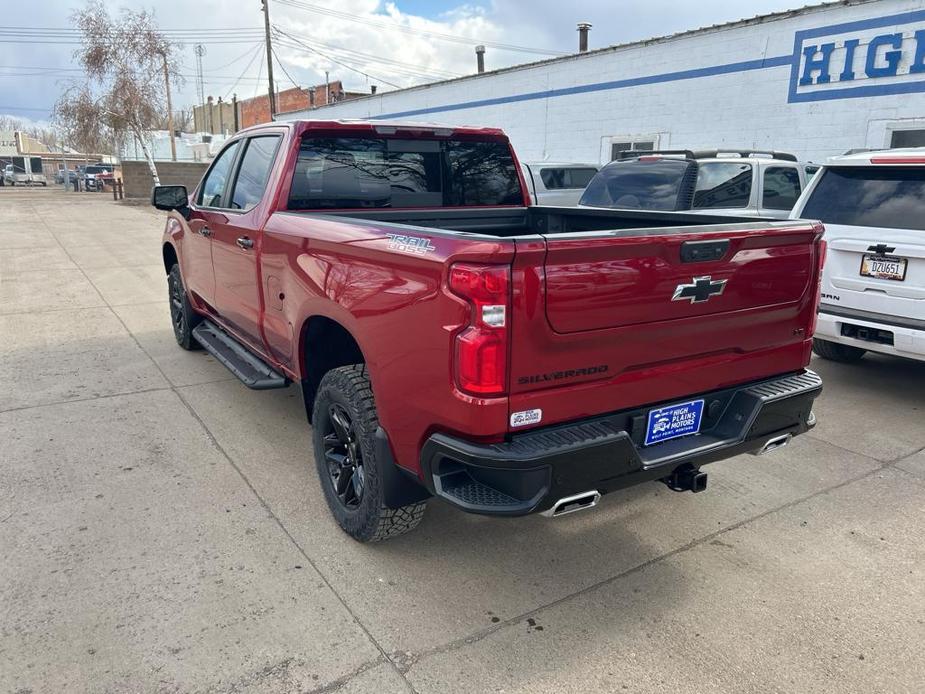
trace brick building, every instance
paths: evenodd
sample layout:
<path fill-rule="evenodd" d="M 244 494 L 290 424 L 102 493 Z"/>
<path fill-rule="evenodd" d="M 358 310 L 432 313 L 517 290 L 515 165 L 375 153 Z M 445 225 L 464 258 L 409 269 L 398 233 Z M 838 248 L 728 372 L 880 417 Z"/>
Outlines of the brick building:
<path fill-rule="evenodd" d="M 345 91 L 342 82 L 338 80 L 306 88 L 296 87 L 277 92 L 277 114 L 283 114 L 289 112 L 306 110 L 364 96 L 366 93 Z M 269 98 L 267 93 L 254 98 L 238 101 L 239 129 L 271 121 L 270 115 Z"/>
<path fill-rule="evenodd" d="M 745 147 L 792 151 L 803 159 L 817 161 L 850 149 L 925 145 L 925 11 L 922 0 L 842 0 L 814 6 L 493 71 L 374 95 L 282 117 L 397 119 L 501 127 L 508 133 L 521 159 L 607 163 L 617 151 L 633 148 L 698 149 Z"/>
<path fill-rule="evenodd" d="M 234 101 L 225 101 L 220 97 L 216 100 L 210 96 L 205 104 L 193 108 L 194 129 L 196 133 L 231 134 L 237 129 L 271 121 L 268 94 L 263 94 L 253 98 Z M 296 87 L 277 92 L 277 113 L 306 110 L 364 96 L 366 93 L 345 91 L 342 82 L 339 80 L 306 88 Z M 235 104 L 237 109 L 237 121 L 235 117 Z"/>

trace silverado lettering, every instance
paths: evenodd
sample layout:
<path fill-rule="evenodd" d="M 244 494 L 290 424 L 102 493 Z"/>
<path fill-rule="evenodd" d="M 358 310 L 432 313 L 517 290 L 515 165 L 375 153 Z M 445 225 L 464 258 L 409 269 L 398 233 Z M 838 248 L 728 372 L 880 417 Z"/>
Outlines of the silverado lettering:
<path fill-rule="evenodd" d="M 606 373 L 609 368 L 607 365 L 588 367 L 568 370 L 530 376 L 518 377 L 518 383 L 522 385 L 542 382 L 547 381 L 553 381 L 574 378 L 591 375 Z"/>
<path fill-rule="evenodd" d="M 153 205 L 169 212 L 161 247 L 174 335 L 184 349 L 203 347 L 251 389 L 299 387 L 312 428 L 314 463 L 327 506 L 344 531 L 359 541 L 379 541 L 416 527 L 432 494 L 467 512 L 504 516 L 540 513 L 551 516 L 593 506 L 604 493 L 658 479 L 676 490 L 702 491 L 707 484 L 703 464 L 776 447 L 813 426 L 812 404 L 822 385 L 808 367 L 821 265 L 821 226 L 815 223 L 668 212 L 531 206 L 516 157 L 505 134 L 496 129 L 346 121 L 279 121 L 239 131 L 225 143 L 196 189 L 160 185 L 151 192 Z M 691 263 L 681 261 L 683 243 L 719 240 L 729 251 L 695 269 L 726 289 L 706 302 L 670 301 L 672 289 L 691 282 Z M 420 175 L 405 162 L 423 162 Z"/>

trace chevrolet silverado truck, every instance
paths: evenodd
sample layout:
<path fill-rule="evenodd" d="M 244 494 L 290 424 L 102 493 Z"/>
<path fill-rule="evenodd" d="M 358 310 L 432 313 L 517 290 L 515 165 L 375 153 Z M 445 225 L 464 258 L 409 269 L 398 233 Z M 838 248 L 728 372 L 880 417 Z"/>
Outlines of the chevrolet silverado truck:
<path fill-rule="evenodd" d="M 202 346 L 250 388 L 267 389 L 299 384 L 312 430 L 314 459 L 326 503 L 342 529 L 359 541 L 376 541 L 410 530 L 420 523 L 428 497 L 436 496 L 465 511 L 504 517 L 540 513 L 553 517 L 593 507 L 606 492 L 660 479 L 674 490 L 703 491 L 707 478 L 701 466 L 742 453 L 773 451 L 815 424 L 812 406 L 822 384 L 809 365 L 824 252 L 821 224 L 799 220 L 767 221 L 677 213 L 530 206 L 521 170 L 507 137 L 499 130 L 385 122 L 297 121 L 267 124 L 239 132 L 224 146 L 191 196 L 183 186 L 157 186 L 151 194 L 154 207 L 169 211 L 162 244 L 174 335 L 185 350 Z"/>

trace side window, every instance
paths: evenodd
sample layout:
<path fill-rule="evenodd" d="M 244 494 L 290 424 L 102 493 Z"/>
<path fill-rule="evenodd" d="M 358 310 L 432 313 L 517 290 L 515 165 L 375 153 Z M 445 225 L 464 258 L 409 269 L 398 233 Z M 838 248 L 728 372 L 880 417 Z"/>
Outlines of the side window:
<path fill-rule="evenodd" d="M 280 139 L 279 135 L 249 138 L 235 182 L 230 208 L 244 210 L 250 210 L 261 200 Z"/>
<path fill-rule="evenodd" d="M 762 207 L 777 210 L 788 210 L 792 209 L 800 195 L 801 189 L 798 170 L 793 167 L 768 167 L 764 174 L 764 183 L 762 199 Z"/>
<path fill-rule="evenodd" d="M 561 189 L 566 187 L 565 176 L 565 169 L 561 168 L 544 168 L 540 170 L 540 175 L 544 185 L 547 190 Z"/>
<path fill-rule="evenodd" d="M 574 189 L 585 189 L 597 173 L 597 170 L 593 168 L 574 168 L 566 170 L 566 187 Z"/>
<path fill-rule="evenodd" d="M 544 185 L 547 190 L 563 189 L 585 189 L 597 172 L 597 170 L 592 168 L 543 168 L 540 172 Z"/>
<path fill-rule="evenodd" d="M 807 183 L 817 174 L 821 167 L 818 165 L 805 165 L 805 172 Z"/>
<path fill-rule="evenodd" d="M 729 162 L 706 162 L 700 163 L 692 208 L 696 209 L 711 208 L 743 208 L 749 205 L 752 189 L 752 164 Z"/>
<path fill-rule="evenodd" d="M 202 184 L 197 202 L 201 205 L 208 207 L 224 207 L 222 198 L 235 156 L 240 143 L 236 141 L 221 152 L 219 156 L 213 164 Z"/>

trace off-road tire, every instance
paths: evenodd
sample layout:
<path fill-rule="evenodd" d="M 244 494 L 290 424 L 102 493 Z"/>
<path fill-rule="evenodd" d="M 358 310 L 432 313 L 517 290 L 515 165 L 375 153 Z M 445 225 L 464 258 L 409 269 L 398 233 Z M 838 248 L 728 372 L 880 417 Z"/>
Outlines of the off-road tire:
<path fill-rule="evenodd" d="M 197 350 L 202 348 L 192 334 L 193 329 L 202 321 L 202 317 L 193 310 L 183 283 L 179 265 L 175 263 L 168 274 L 168 298 L 170 303 L 171 321 L 177 343 L 185 350 Z"/>
<path fill-rule="evenodd" d="M 846 363 L 855 363 L 861 360 L 867 351 L 864 349 L 820 339 L 814 337 L 813 344 L 813 351 L 819 356 L 829 360 Z"/>
<path fill-rule="evenodd" d="M 313 440 L 315 461 L 323 493 L 332 515 L 343 530 L 359 542 L 377 542 L 412 531 L 422 521 L 427 501 L 407 505 L 399 508 L 389 508 L 383 503 L 382 466 L 393 462 L 379 460 L 376 456 L 375 436 L 379 423 L 366 365 L 358 364 L 333 369 L 324 375 L 318 388 L 313 409 Z M 351 508 L 338 496 L 326 456 L 325 437 L 332 425 L 330 411 L 333 405 L 341 406 L 351 418 L 363 470 L 363 492 L 356 506 Z"/>

